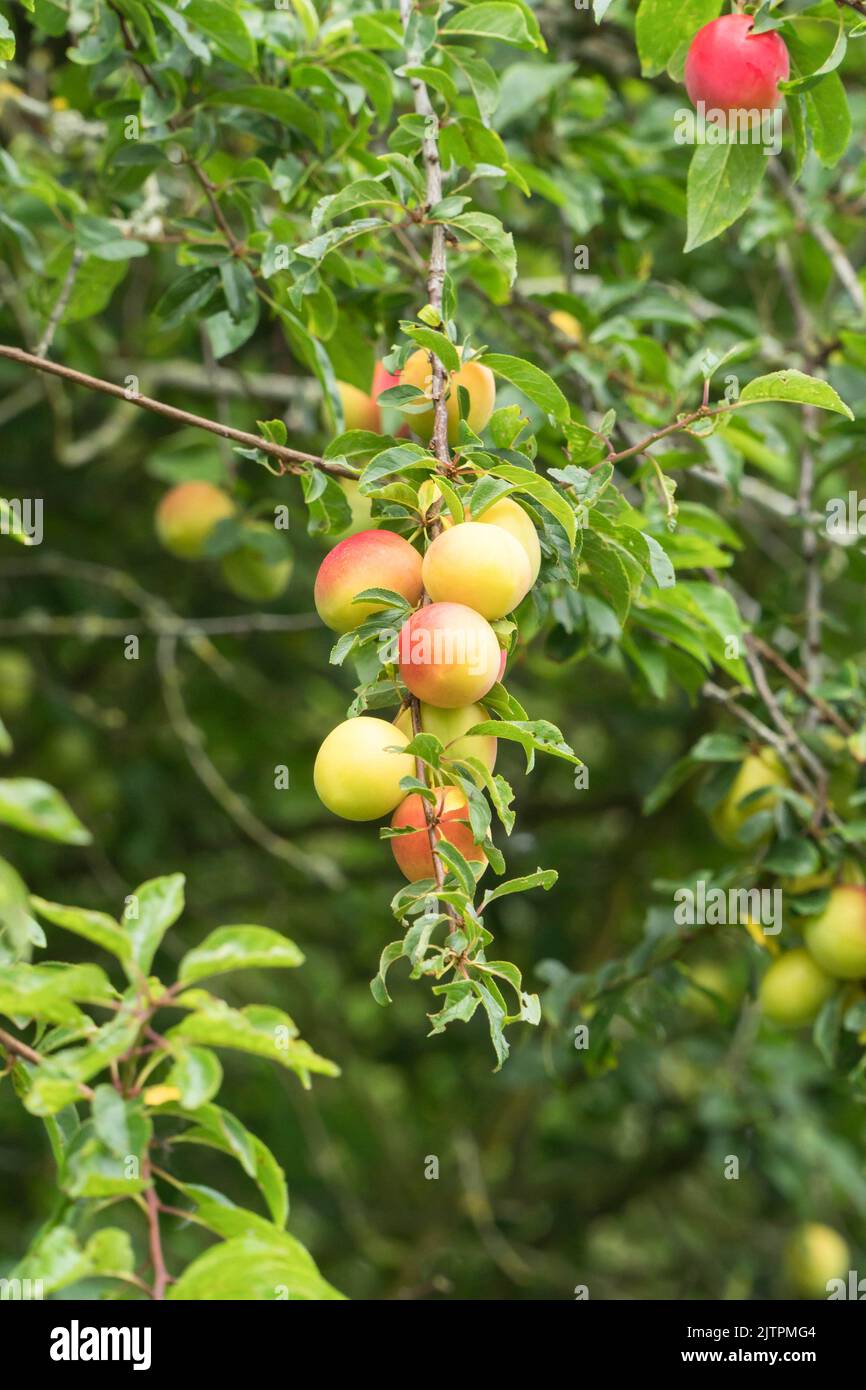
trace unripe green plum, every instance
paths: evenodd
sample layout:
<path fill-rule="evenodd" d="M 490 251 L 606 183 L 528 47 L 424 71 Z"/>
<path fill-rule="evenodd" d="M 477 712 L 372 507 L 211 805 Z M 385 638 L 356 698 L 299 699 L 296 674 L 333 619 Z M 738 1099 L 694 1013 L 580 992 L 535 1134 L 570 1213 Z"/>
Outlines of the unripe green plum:
<path fill-rule="evenodd" d="M 415 833 L 392 838 L 389 842 L 398 866 L 409 881 L 434 878 L 434 866 L 429 841 L 424 803 L 421 795 L 414 793 L 406 797 L 394 813 L 390 825 L 394 829 L 416 826 Z M 433 808 L 434 837 L 437 842 L 443 838 L 453 845 L 464 858 L 471 862 L 487 862 L 482 848 L 475 843 L 468 823 L 469 813 L 467 799 L 458 788 L 451 786 L 436 790 L 436 802 Z"/>
<path fill-rule="evenodd" d="M 415 776 L 415 762 L 411 755 L 401 752 L 408 742 L 405 734 L 393 724 L 385 720 L 364 716 L 345 721 L 332 730 L 320 747 L 314 766 L 314 786 L 324 805 L 335 814 L 352 821 L 380 819 L 394 810 L 406 794 L 400 785 L 401 778 Z"/>
<path fill-rule="evenodd" d="M 787 788 L 790 784 L 786 769 L 773 749 L 763 748 L 756 754 L 748 754 L 744 759 L 727 793 L 711 814 L 711 822 L 719 840 L 733 848 L 742 848 L 744 843 L 753 843 L 746 823 L 759 812 L 772 809 L 777 802 L 777 788 Z M 745 798 L 765 787 L 766 793 L 743 805 Z M 746 835 L 740 838 L 745 826 Z"/>
<path fill-rule="evenodd" d="M 418 609 L 403 625 L 398 637 L 398 655 L 400 676 L 409 691 L 422 701 L 445 709 L 454 709 L 475 703 L 486 695 L 498 678 L 500 669 L 500 647 L 495 634 L 487 621 L 473 609 L 457 603 L 433 603 Z"/>
<path fill-rule="evenodd" d="M 472 522 L 464 522 L 440 532 L 431 543 L 424 557 L 422 571 L 424 586 L 433 601 L 466 604 L 487 619 L 497 619 L 512 611 L 524 598 L 532 582 L 529 560 L 524 547 L 508 532 L 499 527 Z"/>
<path fill-rule="evenodd" d="M 222 559 L 221 571 L 227 586 L 239 597 L 253 601 L 271 602 L 283 593 L 289 581 L 293 566 L 292 559 L 287 549 L 283 546 L 284 558 L 274 561 L 253 545 L 243 545 Z M 274 534 L 273 527 L 263 522 L 253 522 L 244 529 L 248 532 L 256 532 L 270 537 Z"/>
<path fill-rule="evenodd" d="M 195 559 L 200 557 L 206 540 L 219 521 L 232 515 L 235 509 L 231 498 L 220 489 L 205 481 L 191 481 L 174 486 L 160 501 L 156 514 L 156 533 L 165 549 L 180 558 Z"/>
<path fill-rule="evenodd" d="M 354 629 L 373 613 L 381 611 L 384 605 L 379 603 L 353 603 L 354 598 L 366 589 L 382 588 L 398 592 L 413 606 L 419 602 L 422 593 L 421 556 L 406 540 L 392 532 L 381 530 L 367 530 L 341 540 L 323 560 L 315 580 L 314 599 L 319 616 L 330 629 L 342 633 Z"/>
<path fill-rule="evenodd" d="M 26 709 L 30 701 L 35 683 L 35 672 L 29 657 L 23 652 L 15 648 L 2 648 L 0 652 L 0 716 L 15 717 Z"/>
<path fill-rule="evenodd" d="M 784 1254 L 785 1271 L 788 1282 L 801 1298 L 819 1299 L 828 1297 L 828 1283 L 833 1280 L 846 1277 L 850 1267 L 850 1250 L 844 1238 L 834 1229 L 822 1223 L 806 1222 L 794 1232 L 787 1242 Z"/>
<path fill-rule="evenodd" d="M 792 1027 L 804 1026 L 812 1022 L 835 990 L 835 982 L 812 958 L 804 948 L 796 948 L 777 956 L 769 966 L 760 984 L 759 997 L 761 1008 L 766 1017 L 775 1023 Z"/>
<path fill-rule="evenodd" d="M 832 890 L 826 906 L 821 913 L 807 922 L 803 929 L 803 935 L 807 948 L 818 964 L 831 975 L 840 979 L 858 979 L 866 975 L 866 888 L 854 885 L 840 885 Z"/>
<path fill-rule="evenodd" d="M 474 704 L 463 708 L 443 709 L 421 702 L 419 711 L 422 732 L 431 734 L 440 739 L 449 758 L 456 759 L 473 757 L 481 761 L 491 773 L 494 769 L 497 753 L 497 740 L 494 736 L 482 735 L 466 736 L 467 730 L 478 724 L 488 721 L 490 716 L 480 704 Z M 411 741 L 413 734 L 411 710 L 407 707 L 397 717 L 394 722 Z"/>
<path fill-rule="evenodd" d="M 689 990 L 685 1000 L 694 1013 L 709 1020 L 718 1021 L 720 1016 L 718 1000 L 732 1008 L 743 995 L 744 981 L 736 977 L 734 972 L 723 963 L 711 959 L 697 960 L 688 970 L 689 977 L 696 987 Z"/>

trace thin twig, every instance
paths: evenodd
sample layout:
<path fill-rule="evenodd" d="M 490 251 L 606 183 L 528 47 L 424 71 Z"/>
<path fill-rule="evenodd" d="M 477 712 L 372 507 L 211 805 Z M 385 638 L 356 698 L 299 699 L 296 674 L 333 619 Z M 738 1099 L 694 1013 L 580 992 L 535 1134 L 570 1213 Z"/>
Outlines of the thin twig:
<path fill-rule="evenodd" d="M 162 1248 L 160 1226 L 160 1205 L 154 1182 L 149 1160 L 145 1159 L 143 1166 L 142 1178 L 148 1183 L 145 1194 L 147 1210 L 149 1235 L 149 1245 L 154 1277 L 154 1282 L 151 1297 L 158 1302 L 164 1299 L 167 1285 L 171 1280 L 166 1268 Z"/>
<path fill-rule="evenodd" d="M 56 330 L 70 299 L 79 268 L 84 258 L 84 254 L 79 248 L 75 248 L 66 274 L 45 329 L 33 352 L 36 357 L 44 358 L 52 345 Z"/>
<path fill-rule="evenodd" d="M 830 261 L 836 276 L 847 292 L 860 316 L 866 315 L 866 295 L 857 273 L 843 248 L 828 227 L 812 215 L 801 193 L 791 181 L 779 160 L 775 159 L 770 162 L 770 171 L 797 218 L 801 229 L 808 232 L 820 245 Z M 837 5 L 846 5 L 866 16 L 866 4 L 859 0 L 836 0 Z"/>
<path fill-rule="evenodd" d="M 759 637 L 751 635 L 748 640 L 764 659 L 770 661 L 791 684 L 831 723 L 846 737 L 851 737 L 856 732 L 852 725 L 825 700 L 811 691 L 806 680 L 801 673 L 791 666 L 778 651 Z"/>
<path fill-rule="evenodd" d="M 157 643 L 157 665 L 162 685 L 163 695 L 172 729 L 180 741 L 192 769 L 223 810 L 245 834 L 267 852 L 307 875 L 311 874 L 331 887 L 339 886 L 342 880 L 338 869 L 327 856 L 307 854 L 273 831 L 255 815 L 246 802 L 226 781 L 206 752 L 202 734 L 189 715 L 183 695 L 177 663 L 177 637 L 162 635 Z"/>

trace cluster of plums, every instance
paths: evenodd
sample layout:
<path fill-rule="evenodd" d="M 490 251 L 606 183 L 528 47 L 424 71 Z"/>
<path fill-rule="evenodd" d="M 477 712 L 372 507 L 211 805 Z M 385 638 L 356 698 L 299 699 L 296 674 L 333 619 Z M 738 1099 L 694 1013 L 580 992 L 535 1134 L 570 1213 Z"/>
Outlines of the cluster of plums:
<path fill-rule="evenodd" d="M 409 697 L 417 699 L 420 731 L 439 737 L 448 759 L 475 758 L 492 771 L 498 746 L 496 738 L 466 733 L 489 717 L 481 702 L 504 672 L 506 655 L 491 624 L 517 607 L 537 579 L 541 560 L 539 539 L 531 519 L 515 500 L 503 496 L 474 519 L 457 522 L 443 515 L 424 553 L 398 534 L 382 529 L 365 529 L 340 541 L 322 562 L 315 583 L 314 598 L 321 620 L 336 633 L 348 633 L 385 606 L 382 602 L 355 601 L 365 590 L 384 589 L 400 595 L 412 609 L 402 625 L 396 642 L 396 665 L 407 696 L 393 721 L 364 715 L 344 721 L 325 738 L 315 762 L 314 779 L 319 798 L 335 814 L 353 821 L 381 819 L 393 812 L 392 827 L 408 831 L 390 840 L 397 864 L 409 881 L 435 877 L 423 797 L 400 788 L 401 779 L 417 773 L 413 756 L 403 751 L 415 733 Z M 468 826 L 466 796 L 453 784 L 434 787 L 433 835 L 448 839 L 468 861 L 485 859 Z M 483 364 L 469 362 L 448 383 L 449 433 L 458 431 L 457 385 L 469 392 L 469 425 L 477 433 L 485 428 L 495 405 L 494 378 Z M 413 353 L 400 374 L 400 384 L 415 384 L 429 401 L 430 369 L 426 353 Z M 432 427 L 432 411 L 412 414 L 411 427 L 424 437 Z M 435 505 L 437 489 L 425 484 L 431 503 Z M 419 501 L 419 525 L 427 519 L 423 501 Z"/>
<path fill-rule="evenodd" d="M 218 523 L 235 515 L 235 504 L 226 492 L 207 481 L 189 481 L 174 486 L 162 498 L 156 511 L 156 529 L 159 540 L 170 553 L 181 559 L 193 560 L 202 559 L 206 541 Z M 243 523 L 242 534 L 249 539 L 223 557 L 219 564 L 223 579 L 229 589 L 240 597 L 252 601 L 271 602 L 283 593 L 291 576 L 293 561 L 287 545 L 281 558 L 274 559 L 256 544 L 257 537 L 267 537 L 271 546 L 274 527 L 265 522 L 249 520 Z"/>
<path fill-rule="evenodd" d="M 794 1027 L 810 1024 L 841 982 L 854 982 L 866 978 L 866 887 L 844 883 L 834 886 L 832 871 L 782 881 L 782 892 L 800 894 L 830 887 L 829 897 L 821 913 L 801 918 L 803 945 L 777 954 L 762 979 L 759 997 L 764 1014 L 776 1023 Z M 773 749 L 765 748 L 745 756 L 727 793 L 712 813 L 712 824 L 720 839 L 729 846 L 742 848 L 744 828 L 756 813 L 772 810 L 780 790 L 791 786 L 786 770 Z"/>

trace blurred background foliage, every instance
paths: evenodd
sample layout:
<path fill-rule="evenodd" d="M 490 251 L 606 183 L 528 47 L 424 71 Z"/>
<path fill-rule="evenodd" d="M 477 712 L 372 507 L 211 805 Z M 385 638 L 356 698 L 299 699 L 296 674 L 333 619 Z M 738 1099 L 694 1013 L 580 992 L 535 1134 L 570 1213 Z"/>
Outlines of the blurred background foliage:
<path fill-rule="evenodd" d="M 576 790 L 567 764 L 545 760 L 524 780 L 519 751 L 501 746 L 500 765 L 519 793 L 511 872 L 557 867 L 560 880 L 550 892 L 503 899 L 491 909 L 491 927 L 546 1003 L 543 1025 L 514 1038 L 511 1059 L 497 1075 L 481 1021 L 425 1039 L 426 990 L 393 971 L 393 1007 L 380 1009 L 368 989 L 390 929 L 388 900 L 401 884 L 389 850 L 373 831 L 335 822 L 315 800 L 311 774 L 315 749 L 352 699 L 351 673 L 328 666 L 329 638 L 312 612 L 312 580 L 328 541 L 307 536 L 298 482 L 271 477 L 207 437 L 0 363 L 3 495 L 44 498 L 45 543 L 30 553 L 0 537 L 0 712 L 15 739 L 9 774 L 41 776 L 60 788 L 95 836 L 91 848 L 52 847 L 4 830 L 1 849 L 42 897 L 111 910 L 134 883 L 179 868 L 188 875 L 186 919 L 166 945 L 178 957 L 218 922 L 253 921 L 288 932 L 308 956 L 290 979 L 254 973 L 227 982 L 231 1002 L 268 1001 L 288 1008 L 315 1049 L 338 1062 L 344 1075 L 302 1094 L 294 1079 L 250 1058 L 226 1058 L 227 1101 L 275 1153 L 289 1174 L 292 1231 L 308 1244 L 325 1276 L 350 1296 L 373 1298 L 569 1298 L 580 1284 L 595 1298 L 784 1297 L 783 1242 L 801 1219 L 825 1220 L 845 1234 L 857 1256 L 866 1250 L 863 1096 L 825 1063 L 807 1035 L 784 1035 L 759 1022 L 752 1000 L 763 954 L 739 926 L 694 942 L 616 999 L 598 1050 L 574 1047 L 578 1010 L 569 978 L 625 955 L 671 917 L 670 895 L 653 884 L 688 881 L 727 862 L 688 786 L 650 818 L 641 800 L 719 716 L 678 687 L 655 699 L 587 611 L 573 613 L 519 650 L 509 686 L 535 717 L 551 719 L 590 767 L 589 788 Z M 590 412 L 616 407 L 652 426 L 671 418 L 685 366 L 696 353 L 754 339 L 741 378 L 802 361 L 803 339 L 779 264 L 779 245 L 818 329 L 826 374 L 859 416 L 866 405 L 866 342 L 823 249 L 769 181 L 735 230 L 684 256 L 686 151 L 670 143 L 682 89 L 641 78 L 629 6 L 614 0 L 603 25 L 568 5 L 536 7 L 550 50 L 543 65 L 490 46 L 503 88 L 494 122 L 517 165 L 535 173 L 538 197 L 493 182 L 482 197 L 516 236 L 519 294 L 512 298 L 483 253 L 461 265 L 460 328 L 501 351 L 533 355 Z M 279 327 L 263 320 L 243 348 L 214 367 L 195 312 L 167 330 L 151 311 L 177 270 L 170 244 L 124 264 L 123 282 L 98 314 L 59 326 L 53 355 L 99 375 L 139 374 L 142 390 L 242 428 L 283 413 L 296 448 L 325 447 L 317 389 L 289 351 Z M 224 590 L 215 563 L 183 564 L 158 549 L 152 514 L 167 484 L 189 474 L 190 459 L 250 504 L 290 503 L 295 570 L 288 593 L 268 610 L 298 620 L 292 629 L 183 641 L 160 673 L 156 640 L 119 574 L 185 618 L 248 617 L 252 608 Z M 668 463 L 685 496 L 727 516 L 743 539 L 733 574 L 779 630 L 799 635 L 803 603 L 796 528 L 736 489 L 742 476 L 793 496 L 803 432 L 801 411 L 770 407 L 748 416 L 752 448 L 718 438 L 694 451 L 731 486 L 707 485 L 682 441 Z M 0 86 L 0 135 L 17 159 L 41 144 L 61 176 L 80 181 L 92 157 L 94 111 L 84 69 L 66 60 L 64 39 L 26 30 L 9 81 L 41 110 Z M 0 1272 L 21 1252 L 52 1204 L 52 1166 L 41 1124 L 24 1112 L 0 1084 Z M 342 296 L 333 356 L 336 374 L 362 384 L 421 291 L 396 279 Z M 858 140 L 835 171 L 808 160 L 802 195 L 857 260 L 866 195 L 866 164 Z M 864 559 L 859 545 L 829 554 L 826 635 L 829 663 L 862 660 Z M 844 496 L 862 475 L 863 424 L 831 423 L 819 441 L 819 494 Z M 57 281 L 25 295 L 9 244 L 0 309 L 3 342 L 37 341 Z M 856 130 L 866 122 L 866 44 L 852 44 L 843 70 Z M 252 1201 L 227 1159 L 186 1158 L 186 1175 Z M 202 779 L 202 754 L 258 818 L 250 836 Z M 558 301 L 581 317 L 583 342 L 568 345 L 546 321 Z M 246 153 L 244 123 L 223 123 L 218 138 L 227 157 Z M 693 987 L 687 969 L 708 966 L 715 998 Z M 576 242 L 589 247 L 589 274 L 573 270 Z M 112 620 L 110 635 L 88 635 L 90 615 Z M 189 1255 L 184 1231 L 171 1232 L 167 1251 Z M 724 1179 L 728 1155 L 739 1157 L 739 1180 Z M 140 638 L 138 659 L 126 659 L 125 636 Z M 273 785 L 281 765 L 291 773 L 288 791 Z"/>

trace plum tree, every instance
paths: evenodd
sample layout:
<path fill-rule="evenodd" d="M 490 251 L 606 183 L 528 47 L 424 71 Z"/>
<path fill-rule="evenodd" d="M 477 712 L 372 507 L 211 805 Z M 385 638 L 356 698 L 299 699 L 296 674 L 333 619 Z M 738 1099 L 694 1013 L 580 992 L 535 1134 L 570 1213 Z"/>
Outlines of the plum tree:
<path fill-rule="evenodd" d="M 337 387 L 343 409 L 344 421 L 346 430 L 364 430 L 378 433 L 381 428 L 381 417 L 378 405 L 371 395 L 344 381 L 337 381 Z"/>
<path fill-rule="evenodd" d="M 752 35 L 754 23 L 752 15 L 734 14 L 720 17 L 703 26 L 693 38 L 685 62 L 685 85 L 692 103 L 703 102 L 707 109 L 726 111 L 745 109 L 769 110 L 775 108 L 781 100 L 778 82 L 788 79 L 790 68 L 788 52 L 782 37 L 775 30 Z"/>
<path fill-rule="evenodd" d="M 759 991 L 759 998 L 762 1010 L 767 1018 L 776 1023 L 793 1027 L 803 1026 L 812 1022 L 835 988 L 835 982 L 813 959 L 809 952 L 802 948 L 796 948 L 779 955 L 770 965 L 763 977 Z"/>
<path fill-rule="evenodd" d="M 500 527 L 472 522 L 464 522 L 441 532 L 431 543 L 423 559 L 422 578 L 426 590 L 434 602 L 460 603 L 473 608 L 486 619 L 497 619 L 512 611 L 523 599 L 531 586 L 532 578 L 527 550 L 509 532 Z"/>
<path fill-rule="evenodd" d="M 414 793 L 406 797 L 394 813 L 391 822 L 392 829 L 415 827 L 414 833 L 391 837 L 390 844 L 397 863 L 407 880 L 433 879 L 435 875 L 433 855 L 428 834 L 424 800 L 420 794 Z M 468 821 L 468 805 L 466 797 L 461 789 L 452 786 L 436 789 L 435 805 L 432 809 L 433 833 L 434 843 L 444 838 L 456 848 L 467 861 L 486 864 L 486 856 L 481 846 L 475 843 Z"/>
<path fill-rule="evenodd" d="M 478 703 L 461 708 L 443 709 L 422 702 L 419 707 L 421 730 L 439 738 L 443 745 L 447 756 L 453 759 L 472 757 L 479 759 L 491 773 L 494 769 L 497 753 L 497 737 L 486 735 L 466 736 L 469 729 L 490 719 L 487 711 Z M 413 732 L 411 710 L 406 707 L 393 722 L 411 739 Z"/>
<path fill-rule="evenodd" d="M 261 548 L 254 544 L 244 544 L 226 556 L 221 563 L 221 572 L 228 587 L 240 597 L 253 601 L 271 602 L 283 593 L 291 576 L 293 566 L 292 557 L 284 546 L 282 559 L 274 559 Z M 274 536 L 273 527 L 263 522 L 253 522 L 245 528 L 248 533 L 270 538 Z"/>
<path fill-rule="evenodd" d="M 398 642 L 399 673 L 405 685 L 418 699 L 441 708 L 452 709 L 475 703 L 488 693 L 499 676 L 501 656 L 498 640 L 488 622 L 476 611 L 462 604 L 439 601 L 418 609 L 401 627 Z"/>
<path fill-rule="evenodd" d="M 422 594 L 421 555 L 406 540 L 392 532 L 371 529 L 347 537 L 339 542 L 324 559 L 317 573 L 314 590 L 315 606 L 323 622 L 334 631 L 347 633 L 385 605 L 379 603 L 353 603 L 354 598 L 364 590 L 375 588 L 387 589 L 402 595 L 412 606 L 418 602 Z"/>
<path fill-rule="evenodd" d="M 406 735 L 389 721 L 366 716 L 343 721 L 329 733 L 320 747 L 314 764 L 314 783 L 317 794 L 328 809 L 345 819 L 359 821 L 378 819 L 392 812 L 406 795 L 400 784 L 401 778 L 414 776 L 415 766 L 412 757 L 400 751 L 408 742 Z"/>
<path fill-rule="evenodd" d="M 728 791 L 711 813 L 711 823 L 720 840 L 731 847 L 737 848 L 767 833 L 759 826 L 749 826 L 748 822 L 759 812 L 772 810 L 777 800 L 777 789 L 789 787 L 790 783 L 785 767 L 773 749 L 763 748 L 759 752 L 749 754 L 744 758 Z M 767 789 L 763 795 L 755 795 L 763 789 Z"/>
<path fill-rule="evenodd" d="M 206 540 L 218 522 L 232 515 L 235 510 L 233 501 L 223 490 L 205 481 L 194 480 L 176 485 L 165 494 L 157 507 L 156 518 L 157 535 L 165 548 L 179 558 L 195 559 L 200 557 Z"/>
<path fill-rule="evenodd" d="M 846 1241 L 834 1228 L 822 1223 L 810 1222 L 802 1224 L 790 1237 L 784 1250 L 784 1267 L 788 1284 L 803 1298 L 817 1299 L 828 1297 L 828 1284 L 834 1279 L 845 1278 L 850 1266 L 850 1251 Z"/>
<path fill-rule="evenodd" d="M 840 979 L 857 979 L 866 975 L 866 888 L 856 885 L 840 885 L 831 891 L 827 905 L 822 912 L 807 922 L 803 930 L 805 944 L 817 963 L 829 974 Z"/>
<path fill-rule="evenodd" d="M 494 409 L 496 389 L 493 373 L 484 365 L 473 360 L 461 365 L 459 371 L 451 373 L 447 383 L 448 440 L 452 444 L 457 443 L 460 417 L 458 387 L 464 387 L 469 394 L 470 403 L 467 419 L 468 426 L 476 433 L 480 433 L 489 421 Z M 427 400 L 432 400 L 432 375 L 429 356 L 426 350 L 419 349 L 409 357 L 400 374 L 400 384 L 417 386 Z M 412 432 L 428 440 L 432 434 L 434 412 L 432 408 L 407 416 Z"/>

